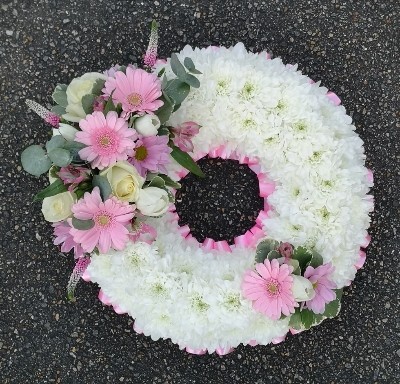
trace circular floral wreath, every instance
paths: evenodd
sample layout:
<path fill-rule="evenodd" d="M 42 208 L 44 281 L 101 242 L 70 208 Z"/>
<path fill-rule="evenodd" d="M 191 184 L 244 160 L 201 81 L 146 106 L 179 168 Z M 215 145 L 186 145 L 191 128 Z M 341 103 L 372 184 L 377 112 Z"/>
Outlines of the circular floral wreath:
<path fill-rule="evenodd" d="M 372 173 L 364 167 L 363 144 L 337 96 L 299 72 L 296 66 L 284 65 L 280 59 L 273 59 L 265 52 L 257 54 L 247 52 L 241 42 L 232 48 L 212 47 L 201 49 L 188 47 L 165 62 L 155 61 L 154 36 L 153 48 L 147 56 L 155 73 L 176 98 L 183 92 L 183 99 L 168 111 L 167 127 L 179 127 L 181 131 L 172 129 L 173 150 L 184 149 L 173 156 L 176 162 L 160 161 L 166 171 L 161 178 L 154 175 L 140 185 L 129 184 L 130 194 L 144 218 L 128 230 L 125 222 L 133 217 L 132 207 L 121 203 L 109 175 L 104 171 L 92 176 L 92 192 L 84 191 L 72 209 L 73 216 L 63 224 L 55 224 L 56 243 L 80 253 L 79 247 L 100 250 L 77 266 L 72 281 L 80 276 L 101 286 L 99 297 L 104 304 L 111 305 L 117 313 L 127 313 L 135 319 L 134 329 L 155 339 L 168 338 L 189 352 L 199 354 L 216 352 L 224 355 L 241 343 L 251 345 L 281 342 L 288 332 L 297 333 L 339 313 L 342 288 L 350 284 L 365 259 L 364 249 L 368 244 L 369 213 L 373 208 L 373 198 L 367 194 L 372 184 Z M 233 245 L 208 238 L 201 244 L 191 235 L 189 226 L 180 227 L 174 205 L 160 204 L 160 194 L 144 193 L 149 188 L 177 187 L 188 170 L 199 171 L 187 152 L 196 160 L 206 156 L 237 160 L 249 166 L 257 175 L 264 206 L 252 228 L 236 238 Z M 119 76 L 109 72 L 103 90 L 104 100 L 91 99 L 92 114 L 78 119 L 82 132 L 75 135 L 87 148 L 79 148 L 79 155 L 99 169 L 109 166 L 110 153 L 94 156 L 90 133 L 100 125 L 119 125 L 120 140 L 134 140 L 135 152 L 114 161 L 128 160 L 144 176 L 139 160 L 152 145 L 143 145 L 153 137 L 133 121 L 130 125 L 140 135 L 135 137 L 123 123 L 132 117 L 131 105 L 140 103 L 141 92 L 133 93 L 118 84 Z M 129 232 L 130 241 L 123 241 L 122 236 L 94 238 L 88 218 L 98 225 L 114 219 L 110 213 L 119 211 L 118 233 Z M 168 92 L 151 99 L 138 115 L 152 116 L 152 112 L 168 109 Z M 124 90 L 129 94 L 125 105 L 121 103 L 120 116 L 104 113 L 110 99 L 118 101 Z M 114 197 L 104 202 L 104 179 L 107 175 Z M 73 185 L 88 183 L 82 168 Z M 104 205 L 101 215 L 90 216 L 90 207 Z M 100 144 L 114 140 L 116 136 L 99 136 Z M 101 112 L 96 112 L 96 104 L 103 103 Z M 129 81 L 129 74 L 135 70 L 124 69 Z M 54 124 L 49 114 L 46 120 Z M 72 175 L 61 175 L 60 180 Z M 170 197 L 175 191 L 167 190 Z"/>

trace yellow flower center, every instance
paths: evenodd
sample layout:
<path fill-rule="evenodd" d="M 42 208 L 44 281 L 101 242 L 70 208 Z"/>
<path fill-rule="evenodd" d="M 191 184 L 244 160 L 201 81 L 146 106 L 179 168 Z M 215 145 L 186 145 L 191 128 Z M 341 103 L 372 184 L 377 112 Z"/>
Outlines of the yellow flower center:
<path fill-rule="evenodd" d="M 96 221 L 97 224 L 104 227 L 105 226 L 107 226 L 110 222 L 111 218 L 107 215 L 103 215 L 105 214 L 97 216 Z"/>
<path fill-rule="evenodd" d="M 141 146 L 137 148 L 136 149 L 135 153 L 135 157 L 139 162 L 147 158 L 148 152 L 145 146 Z"/>
<path fill-rule="evenodd" d="M 136 107 L 142 104 L 142 98 L 140 94 L 136 93 L 133 93 L 127 96 L 127 100 L 131 105 Z"/>
<path fill-rule="evenodd" d="M 277 296 L 280 292 L 280 287 L 279 282 L 273 279 L 271 279 L 267 282 L 266 287 L 266 289 L 269 295 L 272 296 Z"/>

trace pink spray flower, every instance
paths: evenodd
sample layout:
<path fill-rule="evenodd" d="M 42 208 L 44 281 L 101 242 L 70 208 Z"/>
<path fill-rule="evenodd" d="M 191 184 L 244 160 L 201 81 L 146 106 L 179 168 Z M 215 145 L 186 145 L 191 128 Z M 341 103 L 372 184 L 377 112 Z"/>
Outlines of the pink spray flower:
<path fill-rule="evenodd" d="M 102 92 L 109 97 L 112 95 L 113 100 L 115 104 L 121 103 L 123 111 L 125 112 L 124 117 L 128 117 L 132 113 L 149 113 L 151 114 L 163 105 L 163 101 L 158 99 L 162 96 L 161 87 L 161 81 L 155 74 L 146 72 L 145 70 L 128 67 L 126 70 L 126 75 L 123 71 L 118 71 L 115 73 L 115 77 L 108 77 Z"/>
<path fill-rule="evenodd" d="M 78 243 L 73 240 L 73 236 L 70 233 L 71 226 L 69 225 L 67 221 L 62 221 L 53 224 L 55 238 L 53 242 L 56 246 L 61 244 L 61 251 L 66 253 L 74 249 L 74 258 L 80 258 L 84 256 L 84 251 L 82 247 Z"/>
<path fill-rule="evenodd" d="M 258 312 L 262 313 L 273 320 L 278 320 L 282 313 L 287 316 L 294 312 L 298 304 L 295 300 L 292 292 L 293 278 L 291 275 L 293 268 L 286 264 L 280 265 L 276 259 L 270 260 L 266 259 L 263 263 L 256 264 L 256 271 L 248 270 L 245 273 L 242 285 L 242 292 L 245 297 L 253 301 L 253 308 Z"/>
<path fill-rule="evenodd" d="M 182 151 L 189 152 L 193 151 L 193 144 L 191 140 L 195 135 L 199 133 L 200 125 L 194 122 L 190 121 L 189 122 L 185 122 L 171 130 L 174 134 L 174 138 L 173 140 L 175 145 L 179 147 Z"/>
<path fill-rule="evenodd" d="M 93 220 L 94 224 L 92 228 L 85 230 L 76 229 L 72 227 L 70 232 L 75 242 L 79 243 L 86 252 L 92 252 L 97 245 L 101 253 L 107 253 L 111 247 L 117 250 L 123 250 L 129 238 L 129 231 L 127 227 L 134 215 L 134 206 L 113 197 L 103 202 L 100 195 L 99 188 L 95 187 L 91 193 L 86 192 L 83 198 L 78 201 L 72 208 L 72 212 L 77 219 L 84 220 Z"/>
<path fill-rule="evenodd" d="M 320 314 L 324 312 L 326 304 L 336 299 L 336 294 L 334 290 L 336 288 L 336 284 L 332 281 L 331 276 L 334 270 L 334 268 L 331 263 L 328 263 L 315 268 L 308 266 L 303 276 L 308 279 L 313 285 L 315 292 L 314 298 L 306 302 L 306 306 L 315 313 Z"/>
<path fill-rule="evenodd" d="M 136 137 L 136 132 L 128 127 L 127 122 L 123 119 L 118 117 L 117 113 L 112 111 L 108 112 L 106 117 L 102 112 L 97 111 L 87 115 L 85 119 L 81 119 L 79 124 L 82 131 L 76 133 L 75 137 L 75 141 L 83 143 L 88 146 L 79 151 L 79 157 L 92 163 L 92 167 L 102 169 L 122 160 L 127 160 L 129 152 L 130 154 L 134 146 L 134 141 Z"/>
<path fill-rule="evenodd" d="M 90 174 L 90 170 L 84 167 L 68 165 L 67 167 L 63 167 L 59 169 L 58 175 L 65 185 L 69 185 L 68 189 L 70 192 L 76 188 L 81 182 L 88 179 Z"/>
<path fill-rule="evenodd" d="M 293 246 L 289 243 L 285 242 L 279 245 L 278 251 L 281 255 L 287 259 L 291 258 L 291 257 L 293 253 Z"/>
<path fill-rule="evenodd" d="M 138 171 L 143 178 L 145 176 L 147 171 L 153 172 L 157 172 L 161 171 L 166 173 L 165 165 L 169 163 L 170 159 L 169 153 L 173 150 L 168 146 L 169 136 L 149 136 L 147 137 L 142 137 L 136 142 L 136 146 L 134 150 L 134 155 L 128 160 Z"/>
<path fill-rule="evenodd" d="M 157 22 L 153 20 L 152 24 L 151 25 L 151 32 L 148 46 L 144 59 L 144 64 L 149 67 L 153 67 L 155 65 L 157 58 L 158 36 L 158 26 Z"/>
<path fill-rule="evenodd" d="M 36 102 L 31 100 L 26 100 L 26 103 L 28 107 L 38 115 L 43 118 L 46 122 L 53 126 L 53 127 L 58 128 L 60 121 L 60 117 L 54 113 L 48 110 Z"/>

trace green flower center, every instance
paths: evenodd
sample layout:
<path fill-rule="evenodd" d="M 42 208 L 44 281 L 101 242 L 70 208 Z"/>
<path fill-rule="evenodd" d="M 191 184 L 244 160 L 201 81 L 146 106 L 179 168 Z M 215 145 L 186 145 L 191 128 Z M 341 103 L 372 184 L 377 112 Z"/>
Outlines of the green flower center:
<path fill-rule="evenodd" d="M 145 146 L 141 146 L 137 148 L 136 147 L 135 155 L 135 159 L 139 161 L 143 161 L 148 156 L 148 152 L 146 147 Z"/>

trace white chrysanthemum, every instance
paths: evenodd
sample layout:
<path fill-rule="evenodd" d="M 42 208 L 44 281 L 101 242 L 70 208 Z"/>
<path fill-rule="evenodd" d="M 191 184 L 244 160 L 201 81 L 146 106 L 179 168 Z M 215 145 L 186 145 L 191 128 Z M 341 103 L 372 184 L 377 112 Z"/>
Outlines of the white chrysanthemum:
<path fill-rule="evenodd" d="M 230 48 L 193 49 L 188 46 L 177 56 L 182 60 L 190 56 L 202 74 L 198 76 L 202 87 L 193 89 L 178 111 L 172 115 L 169 124 L 174 125 L 187 121 L 195 121 L 203 127 L 194 139 L 194 154 L 208 151 L 222 144 L 229 150 L 258 158 L 262 168 L 276 184 L 276 190 L 267 198 L 272 210 L 263 224 L 268 236 L 279 240 L 315 248 L 323 257 L 325 262 L 331 262 L 335 266 L 334 279 L 339 288 L 346 285 L 354 278 L 359 249 L 365 238 L 373 203 L 366 195 L 369 189 L 363 144 L 343 107 L 334 105 L 326 96 L 327 90 L 300 73 L 295 66 L 285 66 L 280 59 L 266 60 L 263 54 L 248 53 L 242 43 Z M 168 338 L 183 347 L 206 348 L 211 352 L 220 347 L 238 346 L 255 340 L 261 345 L 287 334 L 289 319 L 273 321 L 254 311 L 250 302 L 242 297 L 240 288 L 243 272 L 254 265 L 254 250 L 235 248 L 231 254 L 216 251 L 207 252 L 197 246 L 196 242 L 183 239 L 170 213 L 161 218 L 148 220 L 157 230 L 157 240 L 151 245 L 143 243 L 129 244 L 124 251 L 94 256 L 88 270 L 92 280 L 98 283 L 114 305 L 118 305 L 135 318 L 135 324 L 154 339 Z M 172 177 L 178 179 L 176 174 L 181 168 L 174 163 L 169 169 Z M 164 67 L 169 78 L 174 77 L 168 62 Z"/>

